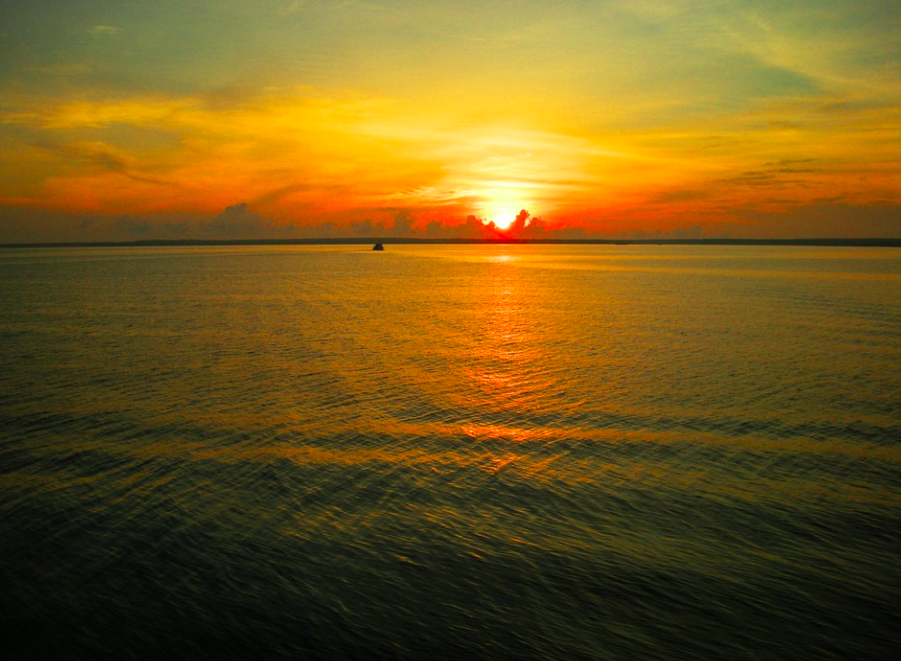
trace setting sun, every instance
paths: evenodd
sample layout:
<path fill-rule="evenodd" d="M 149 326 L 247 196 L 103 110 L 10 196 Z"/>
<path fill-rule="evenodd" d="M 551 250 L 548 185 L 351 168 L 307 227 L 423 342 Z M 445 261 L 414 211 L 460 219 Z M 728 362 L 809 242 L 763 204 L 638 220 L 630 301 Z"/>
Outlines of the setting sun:
<path fill-rule="evenodd" d="M 517 215 L 515 212 L 508 212 L 506 211 L 493 214 L 489 220 L 492 220 L 497 228 L 503 230 L 509 229 L 510 227 L 516 219 Z"/>

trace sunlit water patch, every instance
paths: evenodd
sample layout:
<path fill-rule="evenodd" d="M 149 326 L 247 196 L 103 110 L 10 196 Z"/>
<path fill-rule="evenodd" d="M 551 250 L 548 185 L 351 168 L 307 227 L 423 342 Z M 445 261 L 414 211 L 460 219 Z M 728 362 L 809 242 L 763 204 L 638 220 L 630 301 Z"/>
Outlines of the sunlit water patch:
<path fill-rule="evenodd" d="M 0 606 L 6 646 L 22 658 L 272 658 L 797 659 L 889 658 L 898 646 L 901 594 L 901 256 L 896 250 L 748 247 L 390 246 L 382 254 L 350 247 L 61 249 L 0 251 Z"/>

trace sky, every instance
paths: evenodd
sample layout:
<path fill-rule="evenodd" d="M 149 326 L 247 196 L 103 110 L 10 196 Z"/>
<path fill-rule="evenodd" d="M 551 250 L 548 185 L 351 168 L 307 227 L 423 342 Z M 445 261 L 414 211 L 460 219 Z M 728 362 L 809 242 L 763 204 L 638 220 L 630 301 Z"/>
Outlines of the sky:
<path fill-rule="evenodd" d="M 6 0 L 0 8 L 0 243 L 168 238 L 276 238 L 338 236 L 516 236 L 536 238 L 710 238 L 901 237 L 901 4 L 895 0 L 478 0 L 45 0 Z"/>

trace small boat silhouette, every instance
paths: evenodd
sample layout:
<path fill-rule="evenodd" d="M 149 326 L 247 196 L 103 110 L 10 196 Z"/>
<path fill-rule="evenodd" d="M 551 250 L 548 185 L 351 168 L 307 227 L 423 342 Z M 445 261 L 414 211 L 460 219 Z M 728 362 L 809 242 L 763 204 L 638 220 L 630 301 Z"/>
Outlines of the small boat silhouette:
<path fill-rule="evenodd" d="M 383 251 L 384 247 L 382 243 L 377 243 L 373 246 L 372 250 L 377 251 Z"/>

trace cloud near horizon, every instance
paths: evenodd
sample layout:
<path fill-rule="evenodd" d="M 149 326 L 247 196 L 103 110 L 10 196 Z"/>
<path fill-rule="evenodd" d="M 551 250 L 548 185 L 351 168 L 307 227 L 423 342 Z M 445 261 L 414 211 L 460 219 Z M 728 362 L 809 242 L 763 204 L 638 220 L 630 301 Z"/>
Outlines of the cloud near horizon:
<path fill-rule="evenodd" d="M 784 214 L 751 212 L 736 224 L 717 225 L 714 231 L 703 225 L 686 225 L 673 228 L 651 225 L 641 229 L 615 232 L 595 232 L 579 227 L 552 227 L 540 217 L 531 217 L 524 209 L 516 223 L 506 230 L 499 230 L 490 220 L 471 215 L 464 218 L 440 220 L 402 210 L 380 220 L 369 218 L 348 223 L 299 224 L 280 222 L 254 211 L 245 203 L 234 204 L 215 215 L 167 214 L 98 216 L 90 213 L 66 212 L 24 207 L 0 217 L 0 244 L 158 240 L 218 240 L 366 238 L 481 239 L 511 238 L 522 239 L 629 239 L 633 240 L 731 238 L 901 238 L 901 216 L 895 207 L 854 207 L 837 202 L 799 208 L 788 223 Z"/>

